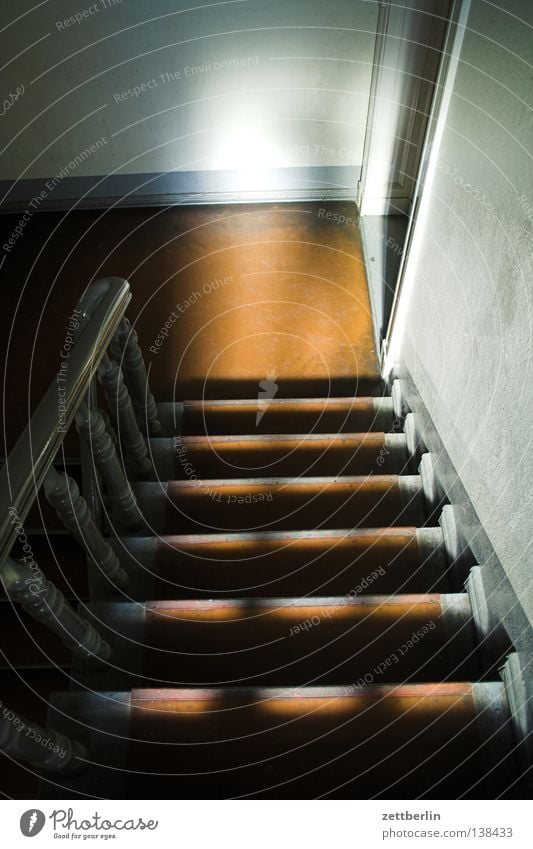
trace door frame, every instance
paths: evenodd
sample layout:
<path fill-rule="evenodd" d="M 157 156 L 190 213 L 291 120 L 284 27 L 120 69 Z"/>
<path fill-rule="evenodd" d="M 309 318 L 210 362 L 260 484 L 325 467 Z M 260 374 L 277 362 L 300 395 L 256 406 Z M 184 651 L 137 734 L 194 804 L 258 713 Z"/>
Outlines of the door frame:
<path fill-rule="evenodd" d="M 380 0 L 377 25 L 367 124 L 364 144 L 361 177 L 358 184 L 356 201 L 361 215 L 383 215 L 408 214 L 412 204 L 427 125 L 449 21 L 451 0 Z"/>
<path fill-rule="evenodd" d="M 424 195 L 436 166 L 441 138 L 448 110 L 462 47 L 472 0 L 452 0 L 451 8 L 426 129 L 420 153 L 420 159 L 416 181 L 414 186 L 407 230 L 388 326 L 381 350 L 382 374 L 385 380 L 390 379 L 398 365 L 398 354 L 404 329 L 405 315 L 410 293 L 409 278 L 408 272 L 414 263 L 418 243 L 422 235 L 416 227 L 420 222 L 420 215 L 423 205 Z"/>

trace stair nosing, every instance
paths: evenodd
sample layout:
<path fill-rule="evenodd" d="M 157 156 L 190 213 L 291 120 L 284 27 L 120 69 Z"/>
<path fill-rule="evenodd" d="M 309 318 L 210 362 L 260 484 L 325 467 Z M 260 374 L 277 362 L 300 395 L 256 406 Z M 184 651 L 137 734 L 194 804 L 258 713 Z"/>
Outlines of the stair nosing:
<path fill-rule="evenodd" d="M 167 481 L 141 481 L 133 483 L 133 487 L 157 486 L 162 489 L 170 482 L 175 486 L 190 488 L 204 487 L 209 485 L 220 487 L 279 485 L 284 486 L 303 486 L 360 484 L 366 484 L 374 481 L 379 483 L 390 482 L 397 482 L 421 487 L 420 475 L 403 475 L 393 474 L 377 475 L 370 473 L 366 475 L 311 476 L 290 476 L 238 478 L 220 478 L 191 480 L 171 479 Z"/>
<path fill-rule="evenodd" d="M 177 688 L 150 688 L 134 687 L 123 692 L 131 694 L 131 699 L 141 700 L 141 693 L 151 693 L 145 700 L 201 700 L 223 694 L 237 698 L 241 696 L 247 697 L 252 693 L 257 694 L 256 702 L 267 699 L 286 698 L 329 698 L 391 695 L 401 690 L 401 695 L 424 695 L 431 697 L 438 695 L 460 695 L 471 696 L 475 682 L 421 682 L 411 683 L 374 684 L 361 687 L 355 691 L 352 685 L 326 685 L 283 687 L 234 686 Z M 503 684 L 498 691 L 502 692 Z"/>
<path fill-rule="evenodd" d="M 394 436 L 405 439 L 405 434 L 390 434 L 380 430 L 373 431 L 306 433 L 260 434 L 234 434 L 208 435 L 202 434 L 171 437 L 156 437 L 149 440 L 155 442 L 159 440 L 171 440 L 179 443 L 192 444 L 196 443 L 207 444 L 214 442 L 230 443 L 235 442 L 263 443 L 278 442 L 291 442 L 296 441 L 304 444 L 308 442 L 331 441 L 346 442 L 351 441 L 364 441 L 365 439 L 382 438 Z"/>
<path fill-rule="evenodd" d="M 268 401 L 269 407 L 273 406 L 314 404 L 333 405 L 368 403 L 374 404 L 383 402 L 383 400 L 392 402 L 391 396 L 374 396 L 365 395 L 361 396 L 336 396 L 331 398 L 317 397 L 308 397 L 276 398 Z M 254 399 L 246 398 L 244 399 L 219 399 L 205 400 L 193 399 L 180 402 L 185 407 L 187 406 L 201 408 L 211 406 L 221 407 L 228 406 L 257 406 L 261 404 L 261 399 Z"/>
<path fill-rule="evenodd" d="M 124 535 L 115 540 L 110 541 L 110 545 L 120 545 L 120 540 L 137 541 L 153 540 L 154 541 L 175 539 L 185 541 L 186 543 L 203 544 L 210 542 L 235 541 L 255 541 L 259 539 L 271 540 L 284 539 L 318 539 L 373 536 L 377 538 L 387 535 L 393 537 L 398 537 L 407 535 L 415 537 L 419 528 L 413 524 L 407 526 L 355 528 L 345 529 L 328 529 L 281 531 L 258 531 L 226 532 L 207 534 L 165 534 L 138 536 L 128 536 Z M 434 530 L 438 532 L 439 527 L 423 528 L 424 531 Z"/>
<path fill-rule="evenodd" d="M 466 593 L 408 593 L 389 595 L 361 595 L 357 596 L 345 595 L 326 596 L 256 597 L 217 599 L 188 599 L 164 600 L 150 599 L 142 602 L 118 600 L 114 601 L 97 601 L 83 605 L 89 611 L 124 610 L 138 610 L 139 614 L 143 613 L 154 604 L 170 609 L 174 608 L 189 609 L 210 609 L 233 606 L 237 608 L 243 608 L 250 604 L 266 609 L 332 606 L 344 607 L 397 605 L 436 604 L 442 605 L 442 596 L 466 596 Z"/>

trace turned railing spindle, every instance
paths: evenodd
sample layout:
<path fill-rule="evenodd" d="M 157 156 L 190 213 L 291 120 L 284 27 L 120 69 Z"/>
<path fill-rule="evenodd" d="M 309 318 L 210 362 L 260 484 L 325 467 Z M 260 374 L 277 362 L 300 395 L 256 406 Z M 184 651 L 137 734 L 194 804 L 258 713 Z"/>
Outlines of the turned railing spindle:
<path fill-rule="evenodd" d="M 123 318 L 111 346 L 112 355 L 120 364 L 124 372 L 127 386 L 130 391 L 135 412 L 139 423 L 143 431 L 154 436 L 162 433 L 162 427 L 158 419 L 158 412 L 154 397 L 150 391 L 147 372 L 143 355 L 138 342 L 138 336 L 128 319 Z"/>
<path fill-rule="evenodd" d="M 34 561 L 20 563 L 9 557 L 5 560 L 0 572 L 2 582 L 9 598 L 20 605 L 28 614 L 58 636 L 66 646 L 83 659 L 96 658 L 103 660 L 109 660 L 111 656 L 111 649 L 92 625 L 79 615 L 52 582 L 46 579 L 45 575 Z"/>
<path fill-rule="evenodd" d="M 114 447 L 118 450 L 119 443 L 115 428 L 111 420 L 110 416 L 106 410 L 98 408 L 98 412 L 102 418 L 107 432 L 108 433 Z"/>
<path fill-rule="evenodd" d="M 31 766 L 44 772 L 69 774 L 76 772 L 83 768 L 90 755 L 85 745 L 79 741 L 73 740 L 51 729 L 44 728 L 28 719 L 5 707 L 0 718 L 0 751 L 15 759 L 24 761 Z"/>
<path fill-rule="evenodd" d="M 75 481 L 68 476 L 59 474 L 52 466 L 47 472 L 44 483 L 44 487 L 46 498 L 53 507 L 66 528 L 70 531 L 106 578 L 119 589 L 127 589 L 129 585 L 129 578 L 121 566 L 115 553 L 96 526 L 87 504 L 80 494 L 79 489 Z"/>
<path fill-rule="evenodd" d="M 107 431 L 102 415 L 95 408 L 91 408 L 83 402 L 76 415 L 76 424 L 80 437 L 84 440 L 105 483 L 109 492 L 113 509 L 113 517 L 117 523 L 126 527 L 137 527 L 142 521 L 134 494 L 120 462 L 111 438 Z"/>
<path fill-rule="evenodd" d="M 153 466 L 149 459 L 147 449 L 134 412 L 130 396 L 124 381 L 122 371 L 118 365 L 105 354 L 98 369 L 98 378 L 103 388 L 112 415 L 116 418 L 119 432 L 118 437 L 124 444 L 126 452 L 126 458 L 132 472 L 141 477 L 151 477 L 154 473 Z"/>

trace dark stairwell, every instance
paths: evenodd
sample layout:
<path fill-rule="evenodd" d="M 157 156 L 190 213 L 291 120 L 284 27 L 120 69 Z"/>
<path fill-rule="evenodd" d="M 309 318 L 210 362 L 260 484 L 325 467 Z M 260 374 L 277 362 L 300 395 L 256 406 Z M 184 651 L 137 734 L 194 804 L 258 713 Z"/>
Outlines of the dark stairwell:
<path fill-rule="evenodd" d="M 480 626 L 465 584 L 471 563 L 453 560 L 440 521 L 445 504 L 432 501 L 419 471 L 420 449 L 404 430 L 404 414 L 381 381 L 357 228 L 336 224 L 335 216 L 346 204 L 306 204 L 71 213 L 51 237 L 59 215 L 41 215 L 31 223 L 32 251 L 7 263 L 14 280 L 28 285 L 10 287 L 2 319 L 26 345 L 9 345 L 6 373 L 13 414 L 6 420 L 8 451 L 38 400 L 55 376 L 69 314 L 90 279 L 109 276 L 128 278 L 133 296 L 127 315 L 139 338 L 158 409 L 151 425 L 141 402 L 136 411 L 147 432 L 145 465 L 136 463 L 119 428 L 116 447 L 126 466 L 141 518 L 128 530 L 109 489 L 91 503 L 92 452 L 80 455 L 78 436 L 72 427 L 54 464 L 79 482 L 116 557 L 130 581 L 125 591 L 103 576 L 63 526 L 41 494 L 23 524 L 35 561 L 112 649 L 107 659 L 74 659 L 60 639 L 4 598 L 1 604 L 2 702 L 14 711 L 85 746 L 73 773 L 44 772 L 16 763 L 9 751 L 3 757 L 3 794 L 16 797 L 191 798 L 265 797 L 276 798 L 487 798 L 520 795 L 518 742 L 506 686 L 498 669 L 514 648 L 506 639 L 480 640 Z M 127 328 L 109 350 L 124 367 L 136 344 Z M 11 557 L 23 554 L 21 538 Z M 97 405 L 106 407 L 101 385 Z"/>

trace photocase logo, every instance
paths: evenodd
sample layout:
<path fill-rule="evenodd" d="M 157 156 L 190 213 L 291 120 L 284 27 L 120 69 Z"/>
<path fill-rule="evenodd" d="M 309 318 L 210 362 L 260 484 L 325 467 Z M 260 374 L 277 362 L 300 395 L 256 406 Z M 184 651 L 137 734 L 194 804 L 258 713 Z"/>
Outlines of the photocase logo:
<path fill-rule="evenodd" d="M 274 366 L 270 366 L 267 375 L 267 379 L 259 381 L 258 401 L 260 405 L 260 408 L 256 414 L 256 427 L 258 426 L 268 407 L 271 400 L 276 396 L 278 389 L 278 385 L 276 382 L 276 374 Z"/>
<path fill-rule="evenodd" d="M 46 821 L 45 815 L 41 810 L 35 809 L 30 809 L 22 814 L 20 821 L 20 828 L 23 835 L 27 837 L 33 837 L 40 833 L 44 826 Z"/>

